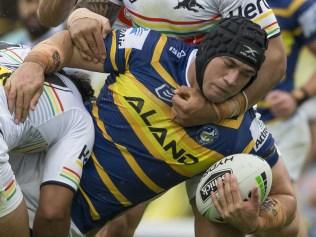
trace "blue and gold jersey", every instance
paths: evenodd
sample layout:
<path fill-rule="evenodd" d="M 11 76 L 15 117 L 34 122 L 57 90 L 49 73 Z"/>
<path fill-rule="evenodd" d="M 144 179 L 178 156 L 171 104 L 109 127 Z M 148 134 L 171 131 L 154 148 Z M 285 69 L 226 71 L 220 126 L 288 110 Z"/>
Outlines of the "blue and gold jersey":
<path fill-rule="evenodd" d="M 268 3 L 273 10 L 276 16 L 281 29 L 282 39 L 286 48 L 287 58 L 287 66 L 286 77 L 277 85 L 275 89 L 291 92 L 294 87 L 294 76 L 300 50 L 310 42 L 316 40 L 316 0 L 269 0 Z M 258 104 L 260 113 L 262 114 L 262 120 L 266 122 L 275 119 L 268 108 L 270 106 L 263 101 Z"/>
<path fill-rule="evenodd" d="M 95 123 L 96 133 L 94 152 L 91 159 L 86 164 L 82 176 L 80 189 L 74 200 L 72 212 L 73 221 L 83 233 L 95 227 L 100 226 L 119 213 L 141 202 L 154 197 L 186 179 L 202 172 L 215 162 L 228 155 L 243 152 L 256 154 L 266 158 L 272 167 L 279 157 L 274 145 L 274 140 L 263 124 L 256 116 L 255 111 L 251 110 L 244 115 L 234 119 L 224 121 L 219 124 L 210 124 L 194 127 L 184 128 L 172 121 L 171 110 L 171 100 L 174 89 L 182 85 L 188 85 L 187 74 L 188 66 L 196 53 L 196 49 L 177 40 L 169 38 L 156 32 L 141 28 L 115 31 L 105 41 L 108 56 L 104 65 L 105 71 L 111 73 L 100 93 L 96 104 L 92 104 L 90 110 Z"/>

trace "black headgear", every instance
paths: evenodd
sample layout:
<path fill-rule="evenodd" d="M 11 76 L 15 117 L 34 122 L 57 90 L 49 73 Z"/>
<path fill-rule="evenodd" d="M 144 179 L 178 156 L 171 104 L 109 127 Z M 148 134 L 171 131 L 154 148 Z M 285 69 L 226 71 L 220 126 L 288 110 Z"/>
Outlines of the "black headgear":
<path fill-rule="evenodd" d="M 196 71 L 197 81 L 202 92 L 204 73 L 207 65 L 214 57 L 223 56 L 228 56 L 237 59 L 254 68 L 258 71 L 260 68 L 265 58 L 264 54 L 267 47 L 267 35 L 265 31 L 261 29 L 261 27 L 246 18 L 238 16 L 233 16 L 233 17 L 222 19 L 216 25 L 210 32 L 206 34 L 205 38 L 200 45 L 196 57 Z"/>

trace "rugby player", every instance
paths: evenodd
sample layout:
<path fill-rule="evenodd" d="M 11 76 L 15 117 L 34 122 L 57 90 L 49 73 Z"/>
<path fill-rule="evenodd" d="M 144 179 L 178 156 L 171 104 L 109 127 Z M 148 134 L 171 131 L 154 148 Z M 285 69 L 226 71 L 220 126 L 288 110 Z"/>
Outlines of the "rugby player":
<path fill-rule="evenodd" d="M 29 236 L 27 216 L 22 193 L 9 163 L 10 157 L 7 153 L 29 153 L 46 150 L 44 173 L 41 183 L 39 205 L 34 224 L 34 236 L 67 236 L 70 223 L 70 209 L 73 197 L 78 187 L 83 165 L 90 156 L 94 140 L 94 132 L 92 120 L 84 106 L 80 95 L 74 84 L 70 80 L 60 73 L 53 74 L 46 77 L 42 94 L 35 110 L 31 112 L 23 124 L 16 124 L 8 109 L 6 95 L 2 84 L 22 62 L 29 49 L 19 45 L 10 45 L 0 42 L 0 77 L 1 81 L 0 92 L 0 227 L 0 236 L 20 237 Z M 54 235 L 50 234 L 53 229 Z"/>
<path fill-rule="evenodd" d="M 267 45 L 266 34 L 259 26 L 242 17 L 234 17 L 222 21 L 208 34 L 199 49 L 145 28 L 134 28 L 126 30 L 114 31 L 104 40 L 107 55 L 103 64 L 84 60 L 72 43 L 69 31 L 62 32 L 35 47 L 9 81 L 9 89 L 14 89 L 19 80 L 32 76 L 34 80 L 42 81 L 44 73 L 57 70 L 64 66 L 76 67 L 110 74 L 99 96 L 96 104 L 91 104 L 90 110 L 95 123 L 96 140 L 92 156 L 85 166 L 79 190 L 74 199 L 72 209 L 72 221 L 82 234 L 99 227 L 115 216 L 139 203 L 150 199 L 186 179 L 200 173 L 217 160 L 232 153 L 248 152 L 257 154 L 267 160 L 272 167 L 274 178 L 273 186 L 270 196 L 260 210 L 257 190 L 253 190 L 250 200 L 237 202 L 230 206 L 230 211 L 225 217 L 230 225 L 222 225 L 212 224 L 211 236 L 242 236 L 246 233 L 259 233 L 280 228 L 292 221 L 296 207 L 296 202 L 287 172 L 271 137 L 253 110 L 246 111 L 248 106 L 243 106 L 245 114 L 238 116 L 237 112 L 231 119 L 215 124 L 186 128 L 181 127 L 172 120 L 171 111 L 173 90 L 183 85 L 190 86 L 201 93 L 210 101 L 222 102 L 235 95 L 234 103 L 238 104 L 246 97 L 242 90 L 253 81 L 264 60 L 264 55 Z M 223 111 L 213 114 L 215 120 L 219 120 L 226 107 L 218 107 Z M 236 179 L 228 177 L 230 185 L 235 187 Z M 33 77 L 32 70 L 39 70 L 39 77 Z"/>

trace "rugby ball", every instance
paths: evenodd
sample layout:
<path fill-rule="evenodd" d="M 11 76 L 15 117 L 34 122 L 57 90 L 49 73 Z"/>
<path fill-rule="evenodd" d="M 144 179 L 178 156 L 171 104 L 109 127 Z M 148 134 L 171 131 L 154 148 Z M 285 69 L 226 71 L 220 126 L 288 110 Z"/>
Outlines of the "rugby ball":
<path fill-rule="evenodd" d="M 235 154 L 223 158 L 211 166 L 203 175 L 197 187 L 196 194 L 196 204 L 199 211 L 203 216 L 210 220 L 215 222 L 224 223 L 224 220 L 219 215 L 212 201 L 211 194 L 212 190 L 217 195 L 217 178 L 224 178 L 226 173 L 234 174 L 236 176 L 241 195 L 244 200 L 250 198 L 251 191 L 254 187 L 258 187 L 260 203 L 264 201 L 268 195 L 270 191 L 272 183 L 272 172 L 268 163 L 263 159 L 258 156 L 250 154 Z"/>

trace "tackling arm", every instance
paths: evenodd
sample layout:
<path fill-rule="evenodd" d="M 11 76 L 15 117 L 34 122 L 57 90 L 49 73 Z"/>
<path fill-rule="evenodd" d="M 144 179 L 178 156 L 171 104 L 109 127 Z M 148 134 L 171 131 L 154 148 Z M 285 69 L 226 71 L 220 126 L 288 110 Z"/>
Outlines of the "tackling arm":
<path fill-rule="evenodd" d="M 263 97 L 285 76 L 286 64 L 286 55 L 281 38 L 281 36 L 270 39 L 269 40 L 268 48 L 265 53 L 266 58 L 258 73 L 257 77 L 251 85 L 247 89 L 246 87 L 245 93 L 247 94 L 249 106 L 250 107 L 257 103 Z"/>
<path fill-rule="evenodd" d="M 35 46 L 25 59 L 24 62 L 31 62 L 39 64 L 43 69 L 45 73 L 50 73 L 55 72 L 66 66 L 71 67 L 79 68 L 99 72 L 103 72 L 103 62 L 95 63 L 91 61 L 88 61 L 81 57 L 78 50 L 72 43 L 69 31 L 63 31 L 58 33 L 46 40 Z"/>

